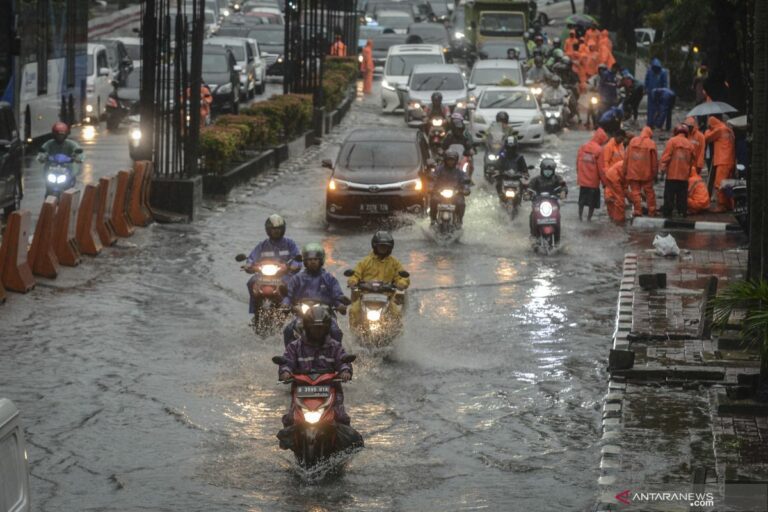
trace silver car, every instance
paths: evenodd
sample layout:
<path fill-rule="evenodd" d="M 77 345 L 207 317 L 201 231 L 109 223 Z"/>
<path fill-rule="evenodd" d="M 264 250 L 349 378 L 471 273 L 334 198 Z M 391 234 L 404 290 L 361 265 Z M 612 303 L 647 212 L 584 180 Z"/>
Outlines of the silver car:
<path fill-rule="evenodd" d="M 252 97 L 256 94 L 261 94 L 265 88 L 266 66 L 265 60 L 259 52 L 258 43 L 253 39 L 234 37 L 213 37 L 205 41 L 205 45 L 215 45 L 229 48 L 232 52 L 237 63 L 236 69 L 240 77 L 240 93 L 242 102 Z"/>
<path fill-rule="evenodd" d="M 423 119 L 424 108 L 431 104 L 431 97 L 433 93 L 440 92 L 443 97 L 442 103 L 453 111 L 457 108 L 466 110 L 470 92 L 474 89 L 467 86 L 463 75 L 459 67 L 454 64 L 427 64 L 414 66 L 407 83 L 398 85 L 397 89 L 403 96 L 402 104 L 405 105 L 405 118 L 406 122 Z"/>

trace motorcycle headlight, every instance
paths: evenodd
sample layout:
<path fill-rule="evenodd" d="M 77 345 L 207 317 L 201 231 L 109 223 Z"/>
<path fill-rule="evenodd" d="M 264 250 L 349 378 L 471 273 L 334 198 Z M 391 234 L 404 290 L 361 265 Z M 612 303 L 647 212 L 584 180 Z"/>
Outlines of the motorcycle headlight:
<path fill-rule="evenodd" d="M 232 91 L 232 87 L 231 83 L 227 83 L 220 86 L 219 86 L 217 90 L 216 89 L 217 94 L 227 94 L 231 92 Z"/>
<path fill-rule="evenodd" d="M 540 204 L 539 209 L 540 212 L 542 216 L 547 217 L 551 216 L 553 212 L 553 208 L 551 203 L 545 201 Z"/>
<path fill-rule="evenodd" d="M 304 418 L 308 423 L 313 424 L 317 423 L 321 418 L 325 409 L 326 408 L 322 407 L 313 411 L 303 408 L 302 409 L 303 414 Z"/>
<path fill-rule="evenodd" d="M 310 309 L 310 307 L 308 304 L 304 303 L 303 302 L 300 306 L 300 307 L 302 314 L 306 314 Z"/>
<path fill-rule="evenodd" d="M 465 36 L 465 34 L 461 32 L 458 31 L 454 33 L 455 40 L 456 39 L 463 39 Z"/>
<path fill-rule="evenodd" d="M 443 189 L 445 190 L 441 190 L 440 195 L 445 198 L 448 199 L 452 198 L 454 194 L 454 190 L 450 189 Z"/>
<path fill-rule="evenodd" d="M 94 109 L 93 106 L 94 105 L 87 104 L 85 108 L 86 112 L 88 113 L 92 113 Z"/>
<path fill-rule="evenodd" d="M 382 83 L 382 88 L 393 91 L 395 90 L 395 88 L 393 84 L 389 84 L 387 80 L 383 80 Z"/>
<path fill-rule="evenodd" d="M 462 171 L 466 173 L 468 173 L 469 169 L 469 163 L 467 162 L 465 162 L 462 167 Z"/>
<path fill-rule="evenodd" d="M 593 105 L 597 105 L 599 102 L 599 98 L 596 96 L 592 96 L 590 99 L 590 103 Z"/>
<path fill-rule="evenodd" d="M 487 156 L 488 160 L 491 161 L 496 161 L 500 158 L 497 155 L 490 153 Z"/>
<path fill-rule="evenodd" d="M 466 107 L 466 103 L 461 101 L 458 101 L 456 104 L 456 108 L 462 109 Z"/>
<path fill-rule="evenodd" d="M 277 63 L 283 63 L 284 59 L 284 58 L 281 54 L 276 60 Z"/>
<path fill-rule="evenodd" d="M 363 62 L 363 56 L 362 54 L 358 56 L 358 62 L 361 63 Z"/>
<path fill-rule="evenodd" d="M 366 313 L 366 317 L 368 321 L 372 321 L 375 322 L 380 320 L 381 316 L 381 309 L 369 309 Z"/>
<path fill-rule="evenodd" d="M 414 101 L 410 103 L 409 104 L 409 109 L 416 110 L 418 110 L 422 108 L 421 104 L 419 102 L 415 101 Z"/>
<path fill-rule="evenodd" d="M 57 179 L 57 177 L 55 174 L 51 173 L 50 172 L 47 176 L 47 181 L 51 183 L 56 183 Z"/>
<path fill-rule="evenodd" d="M 557 111 L 553 113 L 554 117 L 559 118 L 561 116 L 561 112 L 559 111 Z"/>
<path fill-rule="evenodd" d="M 66 182 L 67 180 L 67 176 L 62 174 L 63 175 L 58 175 L 56 178 L 56 183 L 58 184 L 62 184 Z"/>
<path fill-rule="evenodd" d="M 516 194 L 515 190 L 506 190 L 505 193 L 505 197 L 508 198 L 514 198 Z"/>
<path fill-rule="evenodd" d="M 437 118 L 436 119 L 432 119 L 431 123 L 433 127 L 441 127 L 443 124 L 443 119 Z"/>
<path fill-rule="evenodd" d="M 269 276 L 273 276 L 277 274 L 279 270 L 279 266 L 278 265 L 270 264 L 265 264 L 260 267 L 260 271 L 262 275 Z"/>
<path fill-rule="evenodd" d="M 538 87 L 531 87 L 530 92 L 535 95 L 540 95 L 542 92 L 542 88 Z"/>
<path fill-rule="evenodd" d="M 131 130 L 130 135 L 130 139 L 135 142 L 137 143 L 141 140 L 142 134 L 140 129 L 139 128 L 135 128 Z"/>

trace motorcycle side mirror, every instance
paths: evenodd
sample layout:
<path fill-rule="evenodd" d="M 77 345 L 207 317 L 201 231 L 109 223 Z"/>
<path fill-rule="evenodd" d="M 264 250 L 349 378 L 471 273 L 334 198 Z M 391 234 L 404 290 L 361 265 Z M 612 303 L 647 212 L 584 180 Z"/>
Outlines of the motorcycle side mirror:
<path fill-rule="evenodd" d="M 352 354 L 347 354 L 341 358 L 341 362 L 344 363 L 349 364 L 355 361 L 357 357 L 356 355 Z"/>
<path fill-rule="evenodd" d="M 323 159 L 321 163 L 322 167 L 332 169 L 333 165 L 331 160 L 329 159 Z"/>
<path fill-rule="evenodd" d="M 287 359 L 282 356 L 275 356 L 271 359 L 273 363 L 279 365 L 284 365 L 288 363 Z"/>
<path fill-rule="evenodd" d="M 354 271 L 352 269 L 348 269 L 343 272 L 343 276 L 350 277 L 354 275 Z"/>
<path fill-rule="evenodd" d="M 247 257 L 245 254 L 241 253 L 235 256 L 235 260 L 238 262 L 241 262 L 247 259 Z"/>
<path fill-rule="evenodd" d="M 410 276 L 409 272 L 402 270 L 404 271 L 401 271 L 397 274 L 401 277 L 406 278 L 410 277 Z"/>

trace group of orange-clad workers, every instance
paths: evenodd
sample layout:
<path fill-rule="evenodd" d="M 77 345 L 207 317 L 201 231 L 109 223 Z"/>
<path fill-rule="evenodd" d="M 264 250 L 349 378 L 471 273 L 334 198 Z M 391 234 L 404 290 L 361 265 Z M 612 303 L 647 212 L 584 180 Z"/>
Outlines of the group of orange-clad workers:
<path fill-rule="evenodd" d="M 598 73 L 599 64 L 605 64 L 608 69 L 612 68 L 616 61 L 612 52 L 613 44 L 606 29 L 601 31 L 594 27 L 589 27 L 582 38 L 578 37 L 576 30 L 571 30 L 569 37 L 563 42 L 563 51 L 570 58 L 574 71 L 579 77 L 580 92 L 584 93 L 587 89 L 587 80 Z"/>
<path fill-rule="evenodd" d="M 732 201 L 721 188 L 722 181 L 732 176 L 736 165 L 734 132 L 726 123 L 714 116 L 709 116 L 707 124 L 708 128 L 705 133 L 699 131 L 696 120 L 690 117 L 676 127 L 663 152 L 659 158 L 651 127 L 645 126 L 639 135 L 634 137 L 623 131 L 618 131 L 611 139 L 601 127 L 596 130 L 592 138 L 580 148 L 577 158 L 577 181 L 581 188 L 599 190 L 600 183 L 604 186 L 606 209 L 612 220 L 620 224 L 625 222 L 625 198 L 631 204 L 633 217 L 643 216 L 642 199 L 645 195 L 648 216 L 657 216 L 657 205 L 653 186 L 659 173 L 666 176 L 662 213 L 666 217 L 672 216 L 674 209 L 681 217 L 709 210 L 710 198 L 707 185 L 700 176 L 705 162 L 705 146 L 712 143 L 713 153 L 712 165 L 715 176 L 714 187 L 717 194 L 717 206 L 714 212 L 722 212 L 732 209 Z M 592 215 L 594 204 L 583 204 L 580 199 L 579 209 L 580 215 L 585 206 L 589 206 L 588 220 Z"/>

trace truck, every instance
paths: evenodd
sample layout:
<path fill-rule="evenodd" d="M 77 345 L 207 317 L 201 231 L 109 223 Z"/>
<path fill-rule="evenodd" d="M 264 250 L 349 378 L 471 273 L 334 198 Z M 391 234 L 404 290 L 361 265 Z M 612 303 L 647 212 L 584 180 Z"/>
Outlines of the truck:
<path fill-rule="evenodd" d="M 475 48 L 489 41 L 501 41 L 513 39 L 521 39 L 536 15 L 536 1 L 496 0 L 476 0 L 465 3 L 465 35 L 469 44 Z"/>

